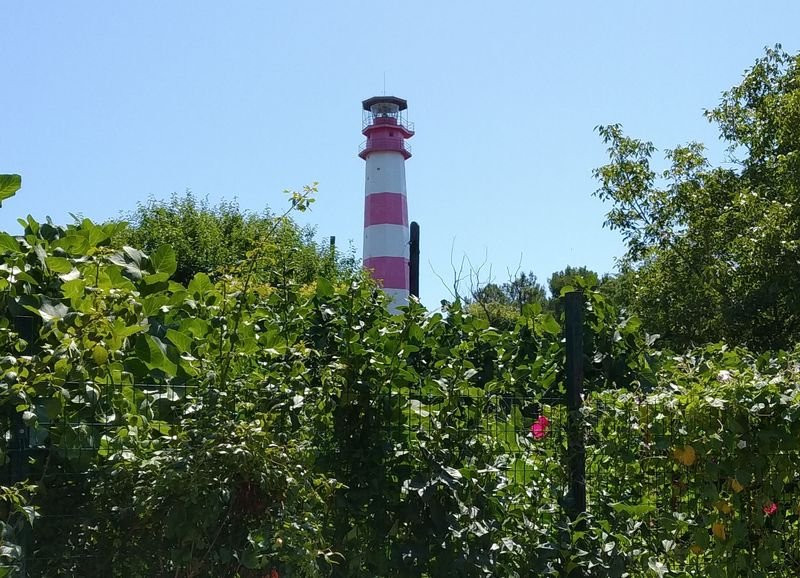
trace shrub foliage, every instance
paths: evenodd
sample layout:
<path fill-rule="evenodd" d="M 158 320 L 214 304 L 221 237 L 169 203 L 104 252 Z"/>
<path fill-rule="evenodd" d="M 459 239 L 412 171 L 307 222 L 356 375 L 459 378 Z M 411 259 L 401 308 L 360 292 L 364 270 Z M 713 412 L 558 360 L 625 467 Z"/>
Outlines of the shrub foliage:
<path fill-rule="evenodd" d="M 24 565 L 34 575 L 173 576 L 428 576 L 641 575 L 674 573 L 727 576 L 749 571 L 765 575 L 796 574 L 798 449 L 797 353 L 755 357 L 719 345 L 678 357 L 657 351 L 636 318 L 621 318 L 604 296 L 586 287 L 585 372 L 589 510 L 581 520 L 568 520 L 563 398 L 564 356 L 561 322 L 535 304 L 526 306 L 513 328 L 499 331 L 454 303 L 442 312 L 428 312 L 414 302 L 401 317 L 387 314 L 381 291 L 357 274 L 307 280 L 293 276 L 290 262 L 273 261 L 270 277 L 256 275 L 261 259 L 275 259 L 278 237 L 265 235 L 244 261 L 214 281 L 200 272 L 184 285 L 171 279 L 178 265 L 174 250 L 166 244 L 148 252 L 113 245 L 119 225 L 82 222 L 64 228 L 27 218 L 21 236 L 3 236 L 0 276 L 3 460 L 26 474 L 19 484 L 2 486 L 2 558 L 9 574 Z M 23 341 L 24 318 L 36 319 L 37 329 Z M 24 430 L 27 446 L 14 446 Z"/>

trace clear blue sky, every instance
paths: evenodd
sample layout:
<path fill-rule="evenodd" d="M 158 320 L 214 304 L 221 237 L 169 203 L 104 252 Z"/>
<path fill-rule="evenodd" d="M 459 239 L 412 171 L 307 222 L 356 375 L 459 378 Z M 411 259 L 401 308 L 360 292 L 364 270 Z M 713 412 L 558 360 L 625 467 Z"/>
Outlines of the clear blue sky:
<path fill-rule="evenodd" d="M 716 131 L 702 116 L 769 45 L 779 42 L 790 52 L 800 50 L 800 2 L 698 1 L 462 2 L 142 1 L 3 2 L 1 6 L 0 62 L 4 79 L 0 97 L 0 172 L 21 172 L 24 188 L 0 210 L 0 228 L 17 232 L 16 217 L 29 213 L 67 223 L 70 211 L 98 220 L 117 216 L 149 196 L 163 197 L 189 189 L 212 200 L 236 197 L 244 209 L 284 208 L 283 190 L 319 180 L 319 200 L 301 222 L 317 224 L 320 237 L 336 235 L 340 247 L 352 240 L 361 252 L 364 164 L 356 155 L 360 141 L 360 100 L 382 92 L 385 72 L 387 93 L 406 98 L 417 132 L 407 170 L 410 217 L 422 225 L 422 299 L 430 308 L 448 294 L 432 270 L 450 278 L 451 246 L 457 262 L 466 253 L 475 264 L 487 259 L 499 281 L 520 262 L 541 279 L 570 263 L 610 272 L 623 249 L 618 235 L 602 228 L 605 206 L 590 194 L 597 188 L 590 171 L 605 162 L 605 150 L 593 127 L 619 121 L 631 135 L 652 140 L 661 150 L 689 140 L 703 140 L 721 157 Z"/>

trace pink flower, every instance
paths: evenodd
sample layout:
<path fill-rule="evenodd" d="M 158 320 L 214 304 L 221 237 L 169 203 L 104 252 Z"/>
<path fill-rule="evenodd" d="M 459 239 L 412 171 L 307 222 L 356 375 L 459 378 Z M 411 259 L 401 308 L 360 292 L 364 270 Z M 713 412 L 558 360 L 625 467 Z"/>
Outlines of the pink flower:
<path fill-rule="evenodd" d="M 774 502 L 770 502 L 769 504 L 765 505 L 762 509 L 764 513 L 766 516 L 770 516 L 774 515 L 777 511 L 778 509 L 778 505 Z"/>
<path fill-rule="evenodd" d="M 550 424 L 550 420 L 544 416 L 540 416 L 531 426 L 530 430 L 533 437 L 537 440 L 543 439 L 548 433 Z"/>

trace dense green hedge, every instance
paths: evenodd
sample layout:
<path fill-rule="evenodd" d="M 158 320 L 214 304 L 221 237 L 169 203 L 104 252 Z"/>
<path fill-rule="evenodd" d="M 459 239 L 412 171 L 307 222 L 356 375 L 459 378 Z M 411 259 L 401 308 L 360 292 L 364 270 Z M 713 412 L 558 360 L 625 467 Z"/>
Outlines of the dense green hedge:
<path fill-rule="evenodd" d="M 800 357 L 799 353 L 753 356 L 742 350 L 730 350 L 716 344 L 680 357 L 663 358 L 658 376 L 659 387 L 647 393 L 608 391 L 596 396 L 587 413 L 593 440 L 591 462 L 595 464 L 597 493 L 592 509 L 598 526 L 606 516 L 618 530 L 626 525 L 636 532 L 617 535 L 617 548 L 645 547 L 663 567 L 700 576 L 792 576 L 800 572 L 800 387 L 798 380 Z"/>
<path fill-rule="evenodd" d="M 0 238 L 0 345 L 3 462 L 13 458 L 11 426 L 19 415 L 31 436 L 27 486 L 3 486 L 3 561 L 13 569 L 27 553 L 27 570 L 35 575 L 136 576 L 506 576 L 567 575 L 579 569 L 590 576 L 684 573 L 702 576 L 797 575 L 797 530 L 798 353 L 758 357 L 716 346 L 677 358 L 657 350 L 634 318 L 621 319 L 603 296 L 587 290 L 585 345 L 589 513 L 574 524 L 564 515 L 567 459 L 564 436 L 562 324 L 531 305 L 513 330 L 499 331 L 455 305 L 431 313 L 414 303 L 402 317 L 387 314 L 381 292 L 364 278 L 301 283 L 291 275 L 291 253 L 281 253 L 269 235 L 240 263 L 215 279 L 199 273 L 186 286 L 169 280 L 177 265 L 172 248 L 163 246 L 150 253 L 112 246 L 116 226 L 84 222 L 65 228 L 26 219 L 22 236 Z M 20 339 L 14 320 L 29 314 L 41 323 L 30 350 Z M 273 270 L 266 283 L 256 273 L 266 254 Z"/>

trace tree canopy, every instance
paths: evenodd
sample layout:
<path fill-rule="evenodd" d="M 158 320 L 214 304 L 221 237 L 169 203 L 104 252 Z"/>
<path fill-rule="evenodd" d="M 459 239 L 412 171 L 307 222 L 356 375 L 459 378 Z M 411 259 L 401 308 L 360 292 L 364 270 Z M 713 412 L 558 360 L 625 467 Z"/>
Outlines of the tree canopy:
<path fill-rule="evenodd" d="M 520 272 L 506 282 L 499 284 L 491 282 L 473 288 L 465 299 L 466 304 L 470 311 L 486 319 L 494 326 L 507 329 L 512 328 L 526 306 L 536 304 L 541 308 L 545 306 L 548 301 L 545 288 L 538 281 L 536 275 L 531 272 Z"/>
<path fill-rule="evenodd" d="M 522 314 L 526 306 L 536 306 L 539 310 L 552 313 L 558 317 L 562 313 L 560 304 L 562 292 L 565 288 L 578 287 L 601 291 L 615 303 L 617 298 L 616 278 L 606 275 L 601 276 L 584 266 L 567 266 L 562 270 L 554 272 L 548 279 L 546 287 L 538 281 L 536 275 L 531 272 L 522 272 L 515 275 L 506 282 L 499 284 L 491 282 L 475 287 L 465 299 L 468 309 L 474 314 L 484 318 L 497 328 L 511 329 Z"/>
<path fill-rule="evenodd" d="M 314 227 L 300 227 L 286 215 L 275 215 L 267 208 L 260 214 L 241 209 L 236 201 L 222 201 L 214 205 L 188 191 L 182 195 L 173 194 L 168 200 L 150 199 L 122 218 L 129 224 L 116 235 L 115 242 L 119 245 L 128 245 L 150 252 L 163 245 L 170 245 L 177 255 L 177 268 L 174 279 L 187 284 L 197 273 L 220 274 L 248 259 L 248 255 L 266 238 L 271 239 L 272 249 L 260 261 L 262 273 L 269 278 L 269 270 L 278 262 L 290 262 L 279 255 L 291 254 L 292 276 L 299 281 L 308 283 L 321 273 L 329 275 L 339 269 L 353 272 L 357 266 L 352 255 L 338 255 L 328 246 L 316 244 Z"/>
<path fill-rule="evenodd" d="M 713 165 L 701 143 L 692 142 L 665 151 L 666 169 L 654 168 L 655 145 L 626 135 L 618 124 L 597 128 L 608 148 L 609 162 L 594 172 L 601 185 L 596 194 L 610 205 L 605 225 L 621 231 L 628 249 L 621 261 L 630 309 L 640 315 L 646 327 L 677 347 L 718 340 L 744 344 L 760 349 L 786 347 L 800 340 L 800 55 L 789 55 L 778 47 L 766 51 L 745 74 L 742 82 L 724 93 L 718 105 L 704 114 L 717 125 L 728 152 L 728 161 Z"/>

